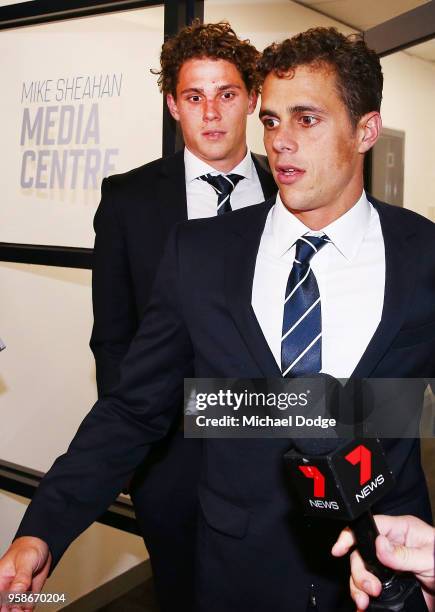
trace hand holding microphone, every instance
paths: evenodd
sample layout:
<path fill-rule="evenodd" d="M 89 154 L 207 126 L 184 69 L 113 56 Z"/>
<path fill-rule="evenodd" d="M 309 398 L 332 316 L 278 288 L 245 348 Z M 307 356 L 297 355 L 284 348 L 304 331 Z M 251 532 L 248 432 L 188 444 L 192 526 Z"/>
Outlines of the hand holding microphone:
<path fill-rule="evenodd" d="M 435 610 L 435 577 L 434 573 L 435 557 L 435 529 L 431 526 L 414 516 L 394 516 L 376 515 L 375 521 L 380 534 L 376 540 L 376 554 L 382 564 L 395 570 L 400 571 L 413 572 L 422 585 L 426 603 L 430 611 Z M 379 581 L 374 575 L 367 571 L 358 552 L 354 551 L 351 555 L 351 591 L 352 597 L 360 610 L 365 610 L 369 603 L 369 595 L 378 596 L 381 590 L 381 585 Z M 355 536 L 349 528 L 342 531 L 332 550 L 333 556 L 344 556 L 355 543 Z"/>

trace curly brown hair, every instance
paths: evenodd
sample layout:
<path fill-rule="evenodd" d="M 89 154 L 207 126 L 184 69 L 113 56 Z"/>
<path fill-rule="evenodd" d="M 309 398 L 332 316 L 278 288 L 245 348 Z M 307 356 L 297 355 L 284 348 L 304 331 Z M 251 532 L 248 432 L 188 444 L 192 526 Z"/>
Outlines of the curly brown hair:
<path fill-rule="evenodd" d="M 227 60 L 236 66 L 246 86 L 248 93 L 259 91 L 259 75 L 255 68 L 260 54 L 248 39 L 244 40 L 239 39 L 228 22 L 222 21 L 217 23 L 201 24 L 199 20 L 194 20 L 192 25 L 185 27 L 178 34 L 163 43 L 160 58 L 161 70 L 150 70 L 154 74 L 159 74 L 158 83 L 160 90 L 165 94 L 172 94 L 175 98 L 179 72 L 184 62 L 194 58 L 199 59 L 206 58 Z"/>
<path fill-rule="evenodd" d="M 356 125 L 361 116 L 371 111 L 379 111 L 382 99 L 383 77 L 379 58 L 375 52 L 367 47 L 362 36 L 358 34 L 344 35 L 334 28 L 327 28 L 317 27 L 308 30 L 280 43 L 274 43 L 265 49 L 259 62 L 258 69 L 263 81 L 269 73 L 274 72 L 279 78 L 292 77 L 297 66 L 310 65 L 314 67 L 330 66 L 335 70 L 337 89 L 340 96 L 348 111 L 352 125 Z"/>

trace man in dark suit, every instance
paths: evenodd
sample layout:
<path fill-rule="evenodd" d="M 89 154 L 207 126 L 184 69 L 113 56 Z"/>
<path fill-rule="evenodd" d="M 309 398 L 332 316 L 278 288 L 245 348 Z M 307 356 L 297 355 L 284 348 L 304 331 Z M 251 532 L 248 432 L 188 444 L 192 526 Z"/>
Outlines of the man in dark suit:
<path fill-rule="evenodd" d="M 280 193 L 262 205 L 209 220 L 178 225 L 170 236 L 148 309 L 121 368 L 121 382 L 111 395 L 99 401 L 83 422 L 66 455 L 59 458 L 41 484 L 20 527 L 17 538 L 0 564 L 0 578 L 7 587 L 16 586 L 13 575 L 27 576 L 22 585 L 38 587 L 52 560 L 55 564 L 69 543 L 108 506 L 135 465 L 147 454 L 150 445 L 164 436 L 178 416 L 184 378 L 194 365 L 195 375 L 204 378 L 253 378 L 301 375 L 321 370 L 337 376 L 434 378 L 435 366 L 435 277 L 434 224 L 415 213 L 367 199 L 363 189 L 363 159 L 379 136 L 382 75 L 379 60 L 358 37 L 346 38 L 333 29 L 317 28 L 266 49 L 260 68 L 264 77 L 261 113 L 269 159 Z M 346 580 L 333 559 L 325 562 L 337 531 L 321 523 L 309 530 L 297 511 L 285 479 L 282 456 L 291 443 L 284 439 L 207 439 L 205 444 L 199 491 L 201 509 L 197 542 L 196 607 L 202 612 L 306 612 L 338 612 L 345 603 Z M 384 445 L 398 485 L 375 510 L 389 514 L 411 513 L 429 521 L 430 508 L 416 439 L 390 439 Z M 415 384 L 412 400 L 422 400 L 424 384 Z"/>
<path fill-rule="evenodd" d="M 205 24 L 194 23 L 166 42 L 162 47 L 159 83 L 172 114 L 179 123 L 185 141 L 185 149 L 169 157 L 157 160 L 126 173 L 105 179 L 102 185 L 102 199 L 95 217 L 95 241 L 93 275 L 94 324 L 91 343 L 96 362 L 99 398 L 105 395 L 119 382 L 120 365 L 137 330 L 149 298 L 153 281 L 168 234 L 177 222 L 198 217 L 207 217 L 262 202 L 277 191 L 265 157 L 246 151 L 246 120 L 256 107 L 258 87 L 255 68 L 258 52 L 248 41 L 240 41 L 227 23 Z M 193 572 L 197 503 L 197 490 L 201 460 L 201 445 L 199 441 L 185 440 L 182 432 L 176 426 L 154 449 L 143 465 L 136 471 L 130 490 L 137 518 L 150 556 L 158 599 L 162 610 L 192 610 Z M 228 176 L 236 185 L 222 204 L 217 181 L 222 180 L 232 189 Z"/>

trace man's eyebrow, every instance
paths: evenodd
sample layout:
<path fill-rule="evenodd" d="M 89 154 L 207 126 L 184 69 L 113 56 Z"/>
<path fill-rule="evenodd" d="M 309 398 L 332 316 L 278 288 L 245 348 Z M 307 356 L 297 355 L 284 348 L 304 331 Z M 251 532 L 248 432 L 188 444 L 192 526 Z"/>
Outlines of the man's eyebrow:
<path fill-rule="evenodd" d="M 294 105 L 296 106 L 288 107 L 287 111 L 291 114 L 292 114 L 304 112 L 308 112 L 321 113 L 326 112 L 321 108 L 316 106 L 310 105 Z"/>
<path fill-rule="evenodd" d="M 216 91 L 220 92 L 223 91 L 230 89 L 236 89 L 240 90 L 243 88 L 239 85 L 231 83 L 227 84 L 221 85 L 216 88 Z M 179 93 L 184 94 L 189 93 L 204 94 L 204 90 L 203 88 L 195 87 L 191 87 L 183 90 Z"/>
<path fill-rule="evenodd" d="M 190 87 L 192 88 L 187 88 L 183 90 L 180 92 L 181 94 L 192 93 L 197 93 L 201 94 L 205 92 L 204 91 L 202 88 L 198 88 Z"/>
<path fill-rule="evenodd" d="M 243 88 L 239 85 L 234 83 L 228 83 L 230 84 L 225 84 L 218 87 L 218 91 L 221 91 L 229 89 L 237 89 L 241 90 Z"/>
<path fill-rule="evenodd" d="M 259 112 L 259 117 L 260 119 L 265 116 L 267 116 L 265 115 L 277 117 L 277 113 L 275 113 L 275 111 L 265 108 L 261 108 Z"/>
<path fill-rule="evenodd" d="M 325 113 L 325 110 L 319 107 L 311 105 L 297 105 L 286 108 L 289 114 L 295 114 L 303 112 L 321 113 Z M 260 110 L 259 115 L 260 120 L 264 116 L 268 115 L 270 116 L 277 117 L 278 115 L 276 112 L 270 109 L 265 108 Z"/>

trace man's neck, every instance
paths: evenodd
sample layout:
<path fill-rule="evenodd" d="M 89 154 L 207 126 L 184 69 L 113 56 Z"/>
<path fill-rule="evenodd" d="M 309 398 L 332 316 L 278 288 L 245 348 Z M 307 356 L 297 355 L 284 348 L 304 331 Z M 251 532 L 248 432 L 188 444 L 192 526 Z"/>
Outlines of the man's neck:
<path fill-rule="evenodd" d="M 343 197 L 339 198 L 331 205 L 326 205 L 321 207 L 304 210 L 292 208 L 291 203 L 287 201 L 281 196 L 282 201 L 285 207 L 308 228 L 314 231 L 319 231 L 326 227 L 348 212 L 358 201 L 363 191 L 363 180 L 358 183 L 356 183 L 352 190 Z"/>

